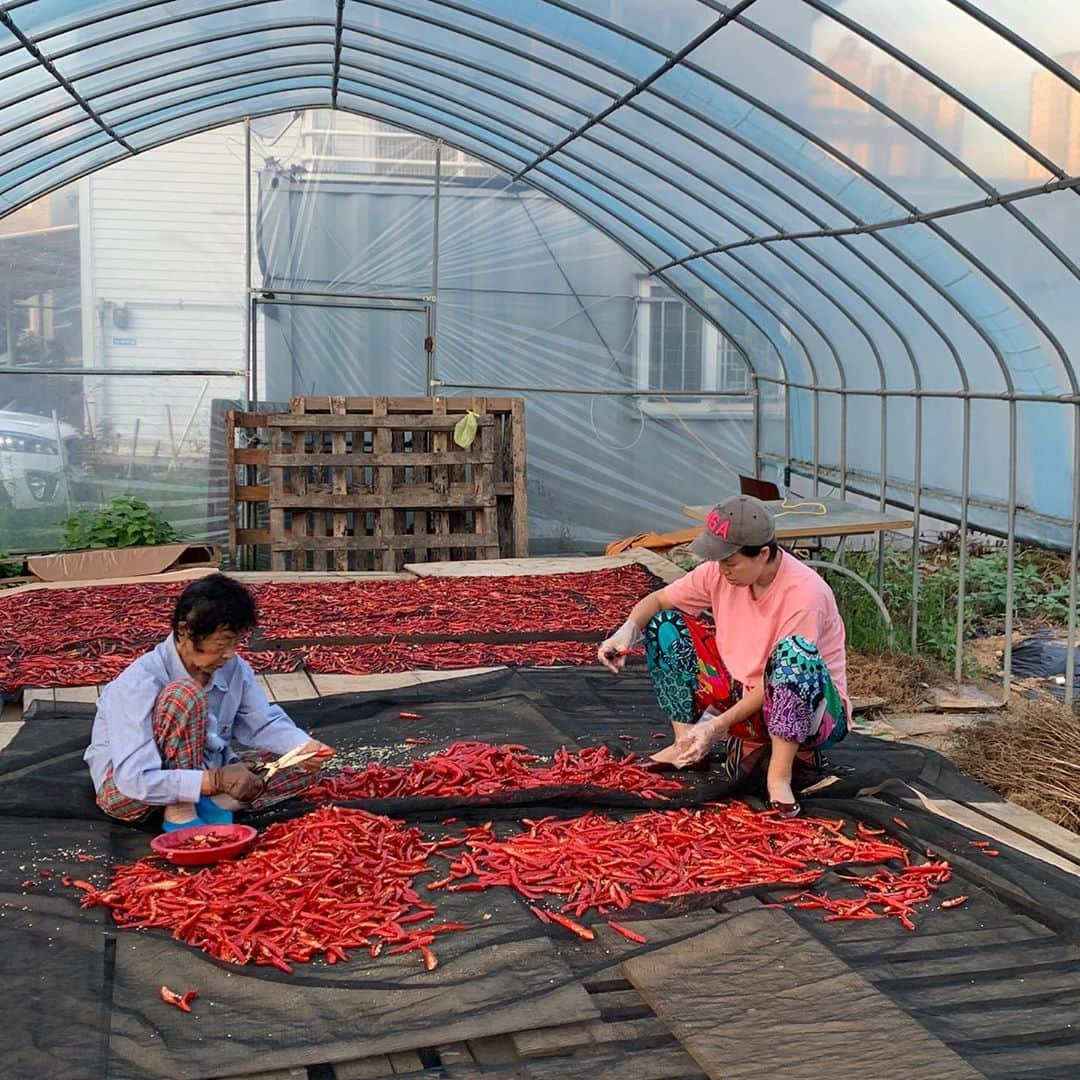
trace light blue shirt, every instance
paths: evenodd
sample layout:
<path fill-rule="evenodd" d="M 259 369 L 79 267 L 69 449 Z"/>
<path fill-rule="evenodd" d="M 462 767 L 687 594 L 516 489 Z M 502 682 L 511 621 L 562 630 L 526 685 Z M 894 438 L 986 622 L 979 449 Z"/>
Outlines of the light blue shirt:
<path fill-rule="evenodd" d="M 271 704 L 256 680 L 249 663 L 235 656 L 215 672 L 205 688 L 208 702 L 208 729 L 203 755 L 203 769 L 164 769 L 152 734 L 152 712 L 159 693 L 168 683 L 191 678 L 177 652 L 172 634 L 152 651 L 138 658 L 102 690 L 99 698 L 89 746 L 83 757 L 89 767 L 95 790 L 99 792 L 111 763 L 116 788 L 127 797 L 155 806 L 198 801 L 203 771 L 236 761 L 231 742 L 281 755 L 305 743 L 309 738 L 277 704 Z"/>

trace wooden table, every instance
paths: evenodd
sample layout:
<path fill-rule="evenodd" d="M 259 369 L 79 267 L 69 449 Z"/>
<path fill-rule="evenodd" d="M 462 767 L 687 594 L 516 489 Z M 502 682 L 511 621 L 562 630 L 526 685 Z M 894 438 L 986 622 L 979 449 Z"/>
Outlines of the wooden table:
<path fill-rule="evenodd" d="M 883 513 L 873 509 L 854 505 L 838 498 L 789 496 L 788 500 L 770 500 L 764 504 L 774 516 L 777 540 L 819 537 L 834 537 L 890 531 L 903 531 L 913 527 L 913 518 L 908 514 L 890 509 Z M 713 507 L 709 506 L 684 506 L 683 511 L 687 516 L 703 522 Z"/>
<path fill-rule="evenodd" d="M 912 516 L 891 509 L 885 512 L 852 504 L 837 498 L 789 496 L 787 500 L 770 500 L 764 504 L 774 516 L 776 540 L 784 540 L 850 536 L 911 529 L 914 524 Z M 894 643 L 891 617 L 879 591 L 864 577 L 838 562 L 843 548 L 842 542 L 833 561 L 805 559 L 807 565 L 838 573 L 851 579 L 865 589 L 875 602 L 886 626 L 890 647 Z M 683 506 L 683 512 L 694 519 L 704 522 L 713 506 Z"/>

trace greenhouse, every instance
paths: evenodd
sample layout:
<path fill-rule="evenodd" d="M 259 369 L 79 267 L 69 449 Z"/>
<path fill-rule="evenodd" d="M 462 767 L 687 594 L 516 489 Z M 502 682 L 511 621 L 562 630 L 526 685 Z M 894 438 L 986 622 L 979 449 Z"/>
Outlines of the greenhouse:
<path fill-rule="evenodd" d="M 0 857 L 14 951 L 51 989 L 26 988 L 7 1050 L 8 1075 L 81 1076 L 586 1076 L 899 1076 L 895 1045 L 907 1047 L 906 1077 L 1076 1076 L 1080 1044 L 1065 1017 L 1076 989 L 1080 731 L 1074 718 L 1080 455 L 1080 12 L 1075 0 L 130 0 L 7 0 L 0 4 L 0 576 L 0 729 Z M 399 768 L 403 722 L 411 759 L 449 753 L 425 787 L 379 788 L 320 778 L 321 799 L 407 823 L 372 842 L 395 867 L 444 858 L 417 840 L 460 811 L 466 837 L 445 881 L 477 875 L 476 894 L 435 891 L 441 922 L 480 931 L 410 938 L 404 901 L 385 955 L 359 931 L 298 964 L 262 911 L 241 906 L 250 946 L 183 938 L 209 892 L 178 926 L 117 906 L 120 887 L 47 853 L 87 851 L 100 872 L 146 856 L 146 832 L 125 833 L 79 759 L 132 662 L 161 639 L 184 588 L 221 568 L 255 595 L 260 621 L 229 622 L 262 701 L 353 770 Z M 609 780 L 593 752 L 650 759 L 671 718 L 676 747 L 701 717 L 701 687 L 726 677 L 737 702 L 751 684 L 697 650 L 694 674 L 672 691 L 648 596 L 693 598 L 686 582 L 711 537 L 714 561 L 777 541 L 832 590 L 849 675 L 814 704 L 813 784 L 785 789 L 769 727 L 759 759 L 725 726 L 727 774 Z M 702 887 L 667 919 L 646 886 L 577 884 L 562 909 L 538 885 L 486 893 L 513 853 L 495 851 L 511 822 L 580 813 L 691 813 L 743 788 L 753 758 L 767 809 L 811 803 L 822 834 L 768 840 L 744 865 L 791 850 L 837 872 L 836 843 L 867 844 L 864 861 L 951 859 L 930 881 L 965 907 L 915 935 L 897 864 L 879 924 L 827 894 L 780 913 L 779 870 Z M 1020 1008 L 994 967 L 1020 970 L 1033 948 L 1054 984 Z M 815 970 L 839 987 L 816 1032 L 790 1019 L 796 991 L 814 993 Z M 438 788 L 482 768 L 541 793 Z M 304 954 L 337 918 L 297 870 L 311 912 Z M 792 967 L 792 983 L 725 961 L 737 948 Z M 763 501 L 769 529 L 731 546 L 745 525 L 735 495 Z M 238 796 L 280 837 L 306 820 Z M 56 879 L 85 878 L 87 910 L 46 895 Z M 361 860 L 323 825 L 294 843 Z M 938 985 L 953 956 L 971 968 L 968 997 Z M 47 1035 L 37 1008 L 72 1021 L 72 1042 Z M 663 703 L 700 677 L 683 724 Z M 859 822 L 854 836 L 826 844 L 830 816 Z M 843 712 L 854 739 L 832 746 L 822 733 Z M 158 983 L 203 995 L 174 1009 Z M 75 775 L 86 790 L 72 811 L 62 785 Z M 138 935 L 129 957 L 125 924 L 177 931 Z M 987 744 L 992 722 L 1029 732 Z M 265 881 L 290 877 L 269 846 Z M 512 743 L 497 765 L 474 747 Z M 77 993 L 55 988 L 65 970 L 79 972 Z M 231 870 L 263 859 L 262 838 Z"/>

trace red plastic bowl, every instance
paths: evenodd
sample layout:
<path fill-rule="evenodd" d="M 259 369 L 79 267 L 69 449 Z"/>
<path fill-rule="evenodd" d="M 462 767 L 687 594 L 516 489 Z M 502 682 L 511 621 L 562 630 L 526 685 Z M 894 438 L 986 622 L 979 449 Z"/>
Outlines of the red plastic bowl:
<path fill-rule="evenodd" d="M 190 827 L 156 835 L 151 841 L 152 849 L 176 865 L 205 865 L 236 856 L 246 850 L 258 835 L 256 829 L 249 825 L 237 824 L 216 824 Z M 209 834 L 222 839 L 220 843 L 208 843 L 201 847 L 184 849 L 183 845 L 194 836 Z"/>

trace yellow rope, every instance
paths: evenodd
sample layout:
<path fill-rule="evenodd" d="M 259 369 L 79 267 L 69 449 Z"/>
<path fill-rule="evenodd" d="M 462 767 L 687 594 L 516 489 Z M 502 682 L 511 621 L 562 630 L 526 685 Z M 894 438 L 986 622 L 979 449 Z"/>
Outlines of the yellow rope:
<path fill-rule="evenodd" d="M 791 504 L 787 503 L 789 498 L 785 495 L 781 504 L 781 509 L 772 514 L 773 518 L 784 516 L 788 514 L 804 514 L 808 516 L 826 516 L 828 512 L 826 507 L 823 503 L 814 501 L 799 502 Z"/>

